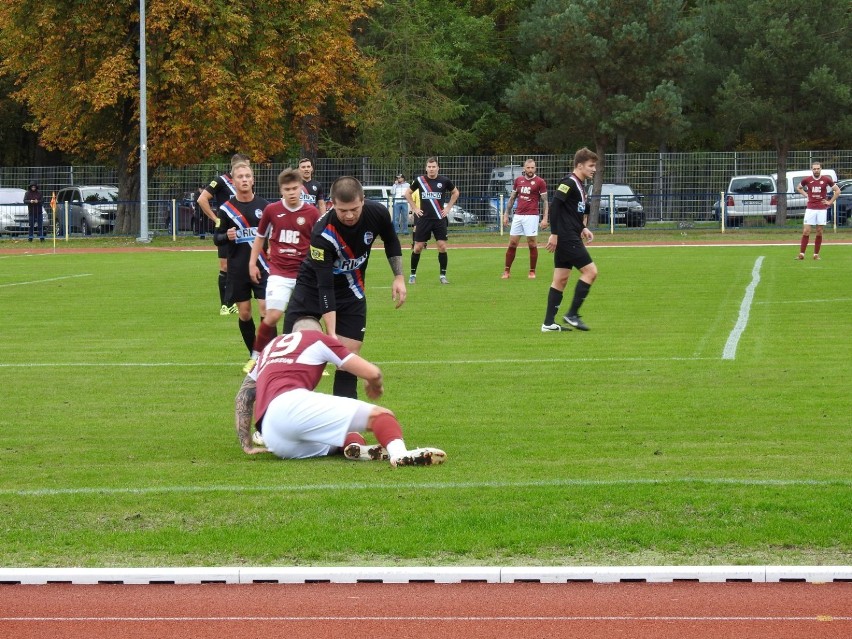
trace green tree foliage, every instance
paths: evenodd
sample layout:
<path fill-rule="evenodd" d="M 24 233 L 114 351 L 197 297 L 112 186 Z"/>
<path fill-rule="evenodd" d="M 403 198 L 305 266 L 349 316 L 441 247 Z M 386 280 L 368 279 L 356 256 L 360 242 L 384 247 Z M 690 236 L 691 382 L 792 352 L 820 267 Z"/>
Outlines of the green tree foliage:
<path fill-rule="evenodd" d="M 198 0 L 149 0 L 146 7 L 148 72 L 148 157 L 151 165 L 197 162 L 212 155 L 240 150 L 260 162 L 305 139 L 329 117 L 351 119 L 373 68 L 357 49 L 348 31 L 374 0 L 304 0 L 300 3 L 260 0 L 245 3 Z M 47 148 L 60 149 L 87 161 L 104 161 L 118 167 L 120 199 L 137 201 L 139 186 L 138 148 L 139 28 L 138 2 L 126 1 L 4 0 L 0 5 L 0 72 L 15 79 L 17 89 L 13 97 L 26 105 L 40 139 Z M 119 213 L 116 232 L 129 233 L 138 229 L 138 219 L 129 211 Z"/>
<path fill-rule="evenodd" d="M 695 47 L 695 39 L 682 2 L 678 0 L 568 0 L 537 0 L 521 22 L 521 54 L 528 59 L 529 70 L 509 87 L 505 98 L 512 108 L 544 123 L 538 135 L 539 142 L 552 151 L 565 152 L 568 143 L 577 139 L 590 141 L 601 159 L 618 136 L 644 136 L 657 142 L 666 142 L 677 138 L 687 125 L 683 114 L 681 81 L 689 67 Z M 599 186 L 603 172 L 599 170 L 596 180 Z"/>
<path fill-rule="evenodd" d="M 754 0 L 744 12 L 742 4 L 733 0 L 713 0 L 703 6 L 707 66 L 703 72 L 714 90 L 717 121 L 729 140 L 757 139 L 770 141 L 778 154 L 778 174 L 786 173 L 788 153 L 794 147 L 822 141 L 832 146 L 849 145 L 852 133 L 852 11 L 847 0 L 831 0 L 815 5 L 804 0 Z M 781 197 L 775 222 L 782 226 L 786 220 L 786 202 Z"/>
<path fill-rule="evenodd" d="M 330 144 L 338 152 L 366 153 L 377 156 L 442 154 L 472 152 L 479 143 L 477 132 L 494 111 L 479 98 L 489 91 L 493 100 L 492 72 L 498 61 L 491 51 L 490 40 L 493 36 L 493 21 L 487 16 L 474 17 L 456 2 L 449 0 L 388 0 L 375 10 L 365 28 L 361 41 L 365 53 L 375 60 L 378 80 L 354 119 L 357 131 L 353 143 L 343 147 Z"/>

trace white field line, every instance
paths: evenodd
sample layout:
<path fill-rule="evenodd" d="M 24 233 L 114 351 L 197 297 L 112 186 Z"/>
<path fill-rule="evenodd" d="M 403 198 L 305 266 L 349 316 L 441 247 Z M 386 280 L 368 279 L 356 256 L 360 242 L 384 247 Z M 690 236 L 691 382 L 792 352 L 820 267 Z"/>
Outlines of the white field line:
<path fill-rule="evenodd" d="M 110 616 L 98 617 L 75 616 L 63 617 L 0 617 L 0 622 L 53 623 L 65 622 L 76 623 L 116 622 L 127 623 L 178 622 L 182 623 L 243 622 L 340 622 L 344 623 L 356 621 L 371 622 L 443 622 L 447 623 L 470 622 L 595 622 L 733 622 L 788 622 L 824 623 L 852 621 L 852 617 L 825 615 L 803 616 L 690 616 L 668 615 L 644 616 L 638 615 L 518 616 L 319 616 L 155 616 L 133 617 Z"/>
<path fill-rule="evenodd" d="M 0 496 L 39 497 L 93 495 L 207 494 L 212 493 L 305 493 L 373 490 L 398 490 L 402 489 L 423 490 L 513 489 L 522 488 L 547 488 L 564 487 L 587 488 L 653 485 L 657 486 L 686 485 L 761 487 L 843 487 L 852 488 L 852 479 L 824 480 L 802 479 L 789 479 L 688 478 L 655 479 L 592 480 L 580 479 L 559 479 L 535 481 L 475 482 L 463 482 L 337 483 L 300 485 L 288 484 L 265 486 L 212 485 L 208 486 L 171 486 L 121 487 L 44 488 L 40 489 L 0 489 Z"/>
<path fill-rule="evenodd" d="M 381 361 L 377 360 L 373 363 L 381 366 L 394 365 L 481 365 L 485 364 L 493 365 L 541 363 L 589 363 L 652 362 L 691 361 L 713 361 L 719 359 L 714 357 L 673 357 L 651 358 L 635 357 L 637 358 L 559 358 L 513 359 L 466 360 L 389 360 Z M 0 368 L 47 368 L 80 367 L 125 367 L 129 368 L 186 367 L 226 367 L 241 366 L 245 362 L 152 362 L 148 363 L 130 362 L 25 362 L 21 363 L 0 363 Z"/>
<path fill-rule="evenodd" d="M 744 297 L 741 304 L 737 321 L 728 338 L 723 350 L 722 359 L 727 360 L 731 360 L 735 359 L 738 342 L 747 325 L 755 290 L 760 280 L 760 271 L 764 256 L 759 256 L 756 261 L 752 271 L 752 279 L 746 290 Z"/>
<path fill-rule="evenodd" d="M 754 302 L 755 305 L 762 304 L 804 304 L 827 303 L 847 302 L 852 300 L 852 298 L 835 298 L 833 299 L 804 299 L 796 300 L 774 301 L 764 301 Z"/>
<path fill-rule="evenodd" d="M 83 273 L 85 274 L 70 275 L 44 279 L 40 280 L 27 281 L 10 283 L 4 284 L 0 284 L 0 288 L 4 288 L 9 287 L 43 283 L 76 278 L 91 276 L 91 273 Z"/>

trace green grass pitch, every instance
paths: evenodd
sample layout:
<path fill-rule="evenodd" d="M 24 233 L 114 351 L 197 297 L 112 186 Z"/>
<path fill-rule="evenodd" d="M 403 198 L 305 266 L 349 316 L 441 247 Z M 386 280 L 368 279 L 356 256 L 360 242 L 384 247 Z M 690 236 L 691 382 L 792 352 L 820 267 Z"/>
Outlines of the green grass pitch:
<path fill-rule="evenodd" d="M 247 354 L 233 317 L 218 316 L 216 255 L 210 251 L 0 256 L 0 393 L 0 555 L 4 566 L 405 565 L 852 564 L 852 287 L 852 246 L 825 245 L 822 262 L 796 262 L 793 246 L 591 248 L 601 273 L 581 312 L 591 332 L 540 333 L 553 260 L 541 250 L 538 280 L 527 280 L 527 249 L 519 247 L 513 279 L 502 281 L 503 248 L 451 250 L 448 287 L 438 285 L 437 251 L 428 248 L 402 310 L 392 309 L 389 269 L 382 250 L 375 250 L 368 273 L 369 320 L 363 355 L 383 367 L 387 383 L 381 403 L 397 412 L 409 446 L 439 446 L 449 454 L 443 467 L 394 469 L 385 463 L 353 463 L 337 458 L 285 462 L 268 455 L 249 458 L 238 448 L 233 423 L 233 400 Z M 721 359 L 757 259 L 764 257 L 748 320 L 732 361 Z M 566 312 L 577 274 L 573 274 L 562 309 Z"/>

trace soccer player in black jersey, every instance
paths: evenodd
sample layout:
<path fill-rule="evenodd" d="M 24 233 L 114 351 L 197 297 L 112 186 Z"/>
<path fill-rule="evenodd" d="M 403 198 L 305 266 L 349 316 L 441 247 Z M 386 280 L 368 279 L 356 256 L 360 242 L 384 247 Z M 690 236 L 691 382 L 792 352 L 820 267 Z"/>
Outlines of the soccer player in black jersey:
<path fill-rule="evenodd" d="M 325 193 L 321 184 L 317 181 L 313 179 L 313 168 L 312 161 L 308 158 L 299 159 L 298 168 L 302 178 L 302 201 L 317 207 L 321 216 L 325 214 L 326 210 Z"/>
<path fill-rule="evenodd" d="M 231 174 L 235 163 L 249 161 L 247 156 L 237 153 L 231 157 L 231 171 L 227 171 L 213 178 L 209 185 L 202 190 L 196 201 L 203 214 L 215 224 L 219 207 L 230 199 L 236 193 Z M 228 301 L 225 293 L 227 281 L 227 251 L 225 246 L 218 246 L 219 265 L 218 286 L 220 297 L 220 315 L 237 314 L 236 306 L 232 301 Z M 199 233 L 203 240 L 206 220 L 198 220 Z"/>
<path fill-rule="evenodd" d="M 459 190 L 448 177 L 439 174 L 438 158 L 430 157 L 426 163 L 426 173 L 413 180 L 405 195 L 409 205 L 415 216 L 414 243 L 411 259 L 411 272 L 408 284 L 414 284 L 421 253 L 432 235 L 436 238 L 440 271 L 439 278 L 440 284 L 449 284 L 446 276 L 447 268 L 447 237 L 448 215 L 459 196 Z M 416 204 L 412 196 L 414 192 L 419 192 L 420 206 Z"/>
<path fill-rule="evenodd" d="M 232 166 L 233 181 L 236 189 L 236 194 L 219 207 L 214 239 L 215 244 L 226 249 L 228 268 L 227 288 L 226 293 L 228 299 L 237 306 L 239 317 L 239 330 L 249 352 L 252 352 L 255 336 L 255 324 L 252 314 L 251 298 L 253 294 L 258 303 L 261 320 L 265 314 L 265 297 L 268 269 L 263 258 L 258 260 L 261 273 L 261 282 L 253 282 L 249 272 L 249 260 L 261 215 L 268 202 L 253 193 L 254 180 L 252 170 L 247 162 L 238 162 Z"/>
<path fill-rule="evenodd" d="M 554 254 L 554 274 L 548 294 L 547 311 L 540 331 L 545 332 L 568 330 L 572 327 L 585 331 L 590 330 L 577 313 L 597 276 L 597 268 L 584 245 L 594 240 L 593 234 L 586 226 L 588 218 L 587 195 L 584 185 L 585 180 L 593 178 L 596 172 L 598 156 L 585 147 L 575 152 L 573 172 L 562 179 L 556 189 L 550 208 L 551 234 L 546 245 L 547 250 Z M 554 322 L 573 267 L 579 269 L 580 275 L 569 310 L 563 319 L 570 327 L 562 326 Z"/>
<path fill-rule="evenodd" d="M 392 297 L 398 309 L 406 300 L 406 289 L 403 276 L 401 247 L 388 210 L 382 203 L 365 199 L 361 183 L 353 177 L 340 177 L 331 187 L 332 208 L 314 225 L 308 257 L 302 263 L 293 292 L 286 310 L 283 329 L 284 333 L 292 332 L 294 322 L 305 315 L 324 320 L 328 335 L 338 338 L 350 351 L 359 354 L 366 330 L 367 303 L 365 293 L 365 276 L 371 249 L 375 240 L 380 236 L 384 244 L 384 250 L 393 274 Z M 333 395 L 357 398 L 357 377 L 338 369 L 334 376 Z"/>

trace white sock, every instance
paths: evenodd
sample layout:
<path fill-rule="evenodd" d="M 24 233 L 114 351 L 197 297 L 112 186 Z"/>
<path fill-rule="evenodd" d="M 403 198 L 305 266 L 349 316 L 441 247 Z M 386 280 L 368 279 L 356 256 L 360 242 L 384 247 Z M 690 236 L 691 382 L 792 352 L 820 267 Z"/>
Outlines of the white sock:
<path fill-rule="evenodd" d="M 396 439 L 390 442 L 389 442 L 386 448 L 390 458 L 393 459 L 404 456 L 408 452 L 405 444 L 402 439 Z"/>

